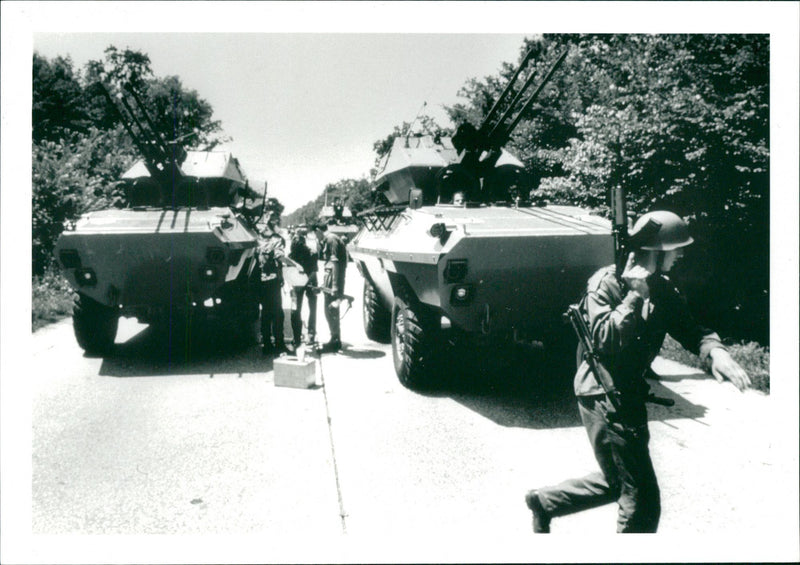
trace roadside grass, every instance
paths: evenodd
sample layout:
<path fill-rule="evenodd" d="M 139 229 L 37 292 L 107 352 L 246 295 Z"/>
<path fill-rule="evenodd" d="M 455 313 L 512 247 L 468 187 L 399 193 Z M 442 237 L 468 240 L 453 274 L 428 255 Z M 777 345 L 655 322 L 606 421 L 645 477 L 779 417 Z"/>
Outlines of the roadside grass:
<path fill-rule="evenodd" d="M 745 342 L 736 344 L 725 344 L 733 359 L 742 366 L 751 378 L 753 389 L 769 394 L 770 390 L 770 383 L 769 366 L 770 358 L 769 347 L 762 346 L 755 342 Z M 706 370 L 698 356 L 686 350 L 676 341 L 668 335 L 660 352 L 661 357 L 692 367 Z"/>
<path fill-rule="evenodd" d="M 40 328 L 72 314 L 74 294 L 66 280 L 61 274 L 56 271 L 50 270 L 40 277 L 33 277 L 32 284 L 32 332 Z"/>

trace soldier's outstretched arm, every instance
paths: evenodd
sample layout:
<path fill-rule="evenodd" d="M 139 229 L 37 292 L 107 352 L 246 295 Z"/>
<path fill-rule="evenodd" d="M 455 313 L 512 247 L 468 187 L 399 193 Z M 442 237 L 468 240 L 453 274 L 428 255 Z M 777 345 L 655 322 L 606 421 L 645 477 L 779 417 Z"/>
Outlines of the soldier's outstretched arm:
<path fill-rule="evenodd" d="M 711 359 L 711 372 L 718 382 L 722 383 L 725 380 L 729 380 L 741 391 L 748 389 L 751 385 L 751 381 L 749 376 L 745 370 L 732 358 L 727 350 L 720 347 L 718 347 L 711 350 L 709 355 Z"/>

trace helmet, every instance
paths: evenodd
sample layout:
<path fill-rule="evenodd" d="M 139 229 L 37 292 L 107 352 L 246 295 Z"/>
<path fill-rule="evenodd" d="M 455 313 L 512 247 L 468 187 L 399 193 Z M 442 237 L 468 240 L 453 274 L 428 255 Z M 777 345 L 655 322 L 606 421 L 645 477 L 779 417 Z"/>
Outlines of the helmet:
<path fill-rule="evenodd" d="M 639 249 L 668 251 L 689 245 L 694 241 L 689 233 L 688 226 L 683 219 L 673 212 L 665 211 L 652 211 L 641 216 L 633 226 L 630 236 L 633 246 Z"/>

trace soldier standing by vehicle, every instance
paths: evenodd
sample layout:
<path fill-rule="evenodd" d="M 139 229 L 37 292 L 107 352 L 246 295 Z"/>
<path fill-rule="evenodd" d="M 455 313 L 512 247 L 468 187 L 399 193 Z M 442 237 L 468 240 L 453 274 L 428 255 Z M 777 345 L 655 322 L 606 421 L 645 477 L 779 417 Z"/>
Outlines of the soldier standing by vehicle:
<path fill-rule="evenodd" d="M 303 298 L 307 295 L 309 311 L 307 326 L 307 343 L 312 345 L 315 341 L 316 327 L 317 296 L 312 287 L 317 287 L 318 258 L 316 252 L 312 252 L 306 241 L 306 228 L 302 227 L 297 229 L 290 245 L 289 258 L 299 264 L 309 279 L 304 286 L 293 286 L 291 290 L 291 321 L 293 336 L 293 344 L 296 349 L 302 342 L 302 314 Z"/>
<path fill-rule="evenodd" d="M 282 265 L 281 261 L 285 254 L 285 241 L 278 231 L 280 220 L 279 212 L 272 210 L 269 214 L 266 227 L 260 234 L 258 257 L 261 273 L 260 278 L 259 299 L 261 306 L 261 320 L 262 352 L 266 355 L 272 353 L 281 353 L 286 351 L 284 340 L 284 317 L 282 304 L 281 289 L 283 284 Z M 274 345 L 272 341 L 274 336 Z"/>
<path fill-rule="evenodd" d="M 617 531 L 621 533 L 655 533 L 661 516 L 660 493 L 648 448 L 649 436 L 646 407 L 649 391 L 644 377 L 668 333 L 710 366 L 711 373 L 720 382 L 728 379 L 741 391 L 751 386 L 749 376 L 730 356 L 717 334 L 697 324 L 691 316 L 683 299 L 666 275 L 683 254 L 683 248 L 693 241 L 683 220 L 672 212 L 656 211 L 642 216 L 634 226 L 630 237 L 633 249 L 619 278 L 613 265 L 600 270 L 589 279 L 587 291 L 580 308 L 599 359 L 613 382 L 610 393 L 604 378 L 598 378 L 584 359 L 573 380 L 580 413 L 601 470 L 582 478 L 565 481 L 558 485 L 530 491 L 525 498 L 527 506 L 533 511 L 533 532 L 549 533 L 551 519 L 615 501 L 619 504 Z M 646 237 L 642 231 L 645 226 L 654 227 Z"/>
<path fill-rule="evenodd" d="M 335 352 L 341 350 L 341 340 L 339 306 L 343 298 L 347 261 L 347 253 L 344 243 L 337 235 L 329 231 L 326 223 L 321 222 L 313 225 L 320 250 L 320 259 L 325 262 L 322 290 L 324 294 L 325 315 L 330 331 L 330 341 L 323 345 L 322 352 Z"/>

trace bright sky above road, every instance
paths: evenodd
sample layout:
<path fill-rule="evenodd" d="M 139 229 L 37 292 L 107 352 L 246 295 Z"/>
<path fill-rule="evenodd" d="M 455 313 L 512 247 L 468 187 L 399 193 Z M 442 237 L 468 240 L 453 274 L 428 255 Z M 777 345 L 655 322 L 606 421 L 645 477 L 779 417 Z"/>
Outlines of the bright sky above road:
<path fill-rule="evenodd" d="M 447 125 L 442 106 L 458 102 L 457 91 L 468 79 L 496 75 L 504 62 L 516 63 L 524 38 L 543 32 L 576 31 L 606 32 L 755 31 L 773 24 L 766 8 L 735 2 L 722 11 L 719 3 L 677 3 L 530 2 L 80 2 L 4 3 L 6 7 L 23 4 L 19 26 L 3 26 L 7 36 L 23 36 L 17 56 L 32 48 L 47 56 L 70 55 L 78 69 L 90 59 L 101 59 L 107 45 L 146 51 L 157 76 L 178 75 L 186 86 L 210 102 L 232 143 L 226 145 L 240 160 L 254 187 L 261 190 L 267 180 L 270 193 L 292 210 L 317 196 L 328 182 L 367 176 L 374 163 L 373 143 L 389 134 L 394 126 L 414 119 L 426 101 L 425 112 Z M 32 32 L 27 45 L 24 35 L 28 28 Z"/>
<path fill-rule="evenodd" d="M 425 102 L 424 112 L 435 117 L 443 126 L 449 123 L 441 105 L 458 102 L 457 91 L 468 78 L 497 74 L 503 62 L 516 62 L 526 36 L 519 34 L 340 34 L 321 33 L 289 34 L 219 34 L 43 33 L 34 35 L 34 49 L 48 58 L 69 55 L 79 69 L 90 59 L 103 59 L 103 50 L 110 45 L 140 50 L 149 55 L 156 76 L 178 75 L 186 86 L 210 102 L 227 135 L 233 138 L 227 146 L 240 160 L 255 189 L 262 190 L 264 181 L 269 182 L 269 193 L 282 201 L 289 211 L 318 196 L 326 184 L 342 179 L 367 177 L 375 159 L 372 143 L 392 132 L 394 125 L 413 120 Z"/>

